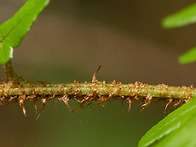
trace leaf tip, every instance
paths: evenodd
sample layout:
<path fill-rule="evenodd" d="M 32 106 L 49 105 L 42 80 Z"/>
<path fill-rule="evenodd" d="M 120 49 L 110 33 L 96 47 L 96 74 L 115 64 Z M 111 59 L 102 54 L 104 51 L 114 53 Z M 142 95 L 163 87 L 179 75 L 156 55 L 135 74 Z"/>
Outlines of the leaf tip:
<path fill-rule="evenodd" d="M 185 22 L 184 23 L 185 19 L 181 19 L 174 15 L 174 14 L 169 16 L 168 16 L 163 19 L 162 22 L 162 27 L 167 29 L 172 28 L 182 27 L 183 26 L 189 24 Z"/>
<path fill-rule="evenodd" d="M 190 63 L 196 61 L 196 47 L 193 48 L 189 51 L 179 57 L 178 61 L 182 64 L 185 64 Z"/>
<path fill-rule="evenodd" d="M 161 25 L 162 25 L 163 28 L 171 28 L 171 27 L 168 22 L 168 17 L 165 17 L 162 21 Z"/>

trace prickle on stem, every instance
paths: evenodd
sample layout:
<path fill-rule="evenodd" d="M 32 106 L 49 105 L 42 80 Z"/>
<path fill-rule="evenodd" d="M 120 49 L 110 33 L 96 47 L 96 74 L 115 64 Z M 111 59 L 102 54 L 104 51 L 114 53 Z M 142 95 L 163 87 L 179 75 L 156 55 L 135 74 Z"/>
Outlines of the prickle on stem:
<path fill-rule="evenodd" d="M 25 96 L 23 95 L 24 96 L 19 96 L 18 101 L 18 103 L 22 108 L 24 116 L 26 116 L 26 110 L 24 104 L 25 100 Z"/>
<path fill-rule="evenodd" d="M 131 99 L 132 98 L 127 98 L 128 104 L 128 111 L 130 111 L 132 102 Z"/>
<path fill-rule="evenodd" d="M 96 71 L 93 75 L 92 79 L 92 83 L 97 83 L 98 82 L 97 77 L 96 79 L 97 74 L 101 68 L 101 65 L 99 65 L 98 69 Z"/>
<path fill-rule="evenodd" d="M 169 99 L 167 104 L 166 105 L 164 109 L 164 113 L 166 113 L 166 110 L 171 103 L 172 103 L 173 99 Z"/>
<path fill-rule="evenodd" d="M 69 100 L 68 96 L 66 95 L 62 96 L 64 97 L 58 98 L 61 102 L 62 100 L 71 112 L 72 110 L 68 102 Z"/>
<path fill-rule="evenodd" d="M 46 98 L 42 98 L 42 112 L 44 110 L 46 103 L 47 99 Z"/>
<path fill-rule="evenodd" d="M 152 97 L 149 93 L 146 98 L 145 103 L 141 106 L 142 108 L 142 110 L 150 104 L 152 100 Z"/>

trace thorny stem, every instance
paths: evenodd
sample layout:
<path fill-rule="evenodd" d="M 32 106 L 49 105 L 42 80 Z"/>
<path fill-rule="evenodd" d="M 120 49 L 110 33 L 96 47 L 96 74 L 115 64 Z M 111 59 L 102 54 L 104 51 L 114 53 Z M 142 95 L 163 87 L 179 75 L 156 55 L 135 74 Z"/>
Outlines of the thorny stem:
<path fill-rule="evenodd" d="M 57 98 L 65 103 L 70 110 L 71 109 L 68 103 L 69 99 L 74 99 L 78 101 L 81 107 L 85 103 L 94 101 L 98 104 L 102 103 L 110 99 L 114 99 L 127 100 L 130 109 L 132 101 L 139 100 L 144 101 L 143 107 L 148 105 L 153 101 L 158 101 L 162 100 L 167 102 L 165 109 L 167 108 L 169 104 L 173 101 L 175 102 L 174 106 L 180 103 L 188 102 L 190 100 L 196 97 L 196 88 L 193 88 L 193 86 L 187 87 L 184 86 L 180 87 L 173 87 L 166 85 L 162 84 L 156 85 L 151 85 L 145 84 L 138 82 L 127 84 L 123 84 L 119 82 L 114 81 L 110 83 L 106 83 L 105 81 L 101 82 L 96 79 L 96 75 L 100 67 L 99 67 L 97 71 L 93 76 L 92 82 L 86 83 L 88 82 L 82 83 L 78 82 L 58 84 L 50 83 L 33 82 L 35 83 L 25 82 L 16 84 L 16 82 L 9 82 L 15 78 L 19 81 L 17 75 L 13 70 L 13 69 L 10 63 L 10 68 L 8 65 L 5 69 L 8 78 L 8 82 L 4 83 L 0 84 L 0 104 L 2 105 L 6 104 L 10 102 L 16 102 L 22 107 L 24 115 L 26 115 L 26 111 L 24 105 L 27 100 L 31 100 L 34 103 L 41 99 L 43 107 L 44 108 L 46 101 Z"/>
<path fill-rule="evenodd" d="M 28 84 L 22 86 L 18 85 L 13 85 L 8 83 L 4 83 L 0 84 L 0 103 L 3 104 L 8 103 L 6 102 L 16 101 L 23 107 L 24 102 L 29 99 L 34 102 L 40 99 L 45 100 L 45 101 L 57 98 L 64 101 L 66 99 L 60 99 L 66 96 L 68 102 L 69 99 L 75 99 L 82 104 L 86 102 L 97 101 L 98 104 L 106 101 L 109 99 L 116 99 L 127 100 L 130 105 L 132 101 L 137 100 L 141 100 L 146 102 L 143 106 L 147 105 L 152 101 L 156 101 L 163 100 L 167 101 L 174 100 L 185 102 L 189 101 L 193 98 L 196 98 L 196 89 L 192 87 L 170 87 L 166 85 L 160 84 L 162 85 L 151 85 L 145 84 L 138 82 L 131 84 L 123 84 L 115 82 L 108 84 L 104 82 L 90 83 L 83 83 L 76 82 L 72 83 L 60 84 L 36 83 Z"/>
<path fill-rule="evenodd" d="M 68 97 L 73 96 L 77 98 L 74 99 L 78 99 L 77 97 L 85 97 L 83 96 L 98 97 L 104 96 L 111 97 L 119 97 L 124 100 L 124 97 L 129 97 L 137 99 L 142 99 L 139 97 L 152 97 L 153 100 L 160 99 L 171 99 L 169 98 L 175 99 L 179 99 L 183 100 L 195 98 L 196 96 L 196 89 L 192 87 L 170 87 L 166 85 L 162 84 L 158 85 L 152 85 L 144 84 L 140 82 L 136 82 L 132 84 L 123 84 L 119 82 L 115 82 L 115 81 L 109 84 L 104 83 L 106 82 L 90 83 L 84 83 L 76 82 L 72 83 L 60 84 L 36 83 L 28 84 L 24 86 L 19 86 L 6 83 L 0 84 L 0 97 L 4 97 L 7 98 L 11 97 L 24 95 L 27 96 L 35 95 L 39 97 L 46 96 L 46 97 L 55 95 L 56 96 L 62 96 L 66 94 Z"/>

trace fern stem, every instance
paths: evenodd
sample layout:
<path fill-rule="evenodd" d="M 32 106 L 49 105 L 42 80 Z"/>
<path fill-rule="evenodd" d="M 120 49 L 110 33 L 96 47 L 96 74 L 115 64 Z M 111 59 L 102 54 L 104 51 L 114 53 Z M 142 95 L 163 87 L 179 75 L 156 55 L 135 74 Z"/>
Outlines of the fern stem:
<path fill-rule="evenodd" d="M 107 85 L 105 82 L 80 83 L 79 82 L 60 84 L 38 83 L 28 83 L 22 86 L 10 84 L 11 83 L 4 83 L 0 84 L 0 103 L 3 104 L 5 102 L 17 100 L 22 98 L 25 102 L 27 99 L 36 100 L 44 98 L 47 100 L 65 96 L 65 95 L 69 98 L 73 98 L 81 101 L 85 99 L 88 101 L 96 100 L 98 101 L 105 96 L 105 100 L 112 98 L 116 98 L 125 99 L 129 98 L 131 100 L 163 100 L 168 101 L 168 99 L 187 101 L 191 99 L 196 97 L 196 89 L 191 86 L 189 87 L 171 87 L 163 84 L 157 85 L 152 85 L 144 84 L 140 82 L 136 82 L 131 84 L 123 84 L 115 81 Z"/>

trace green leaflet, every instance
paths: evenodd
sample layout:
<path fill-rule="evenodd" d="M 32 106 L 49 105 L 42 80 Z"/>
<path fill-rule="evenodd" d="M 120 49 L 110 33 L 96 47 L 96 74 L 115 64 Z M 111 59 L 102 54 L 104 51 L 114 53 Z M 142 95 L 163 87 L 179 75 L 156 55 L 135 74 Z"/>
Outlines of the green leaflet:
<path fill-rule="evenodd" d="M 162 23 L 163 27 L 168 28 L 180 27 L 183 26 L 194 23 L 196 22 L 196 3 L 193 4 L 178 12 L 165 18 Z M 183 63 L 188 63 L 196 61 L 196 47 L 194 48 L 181 56 L 180 55 L 179 62 L 185 64 Z"/>
<path fill-rule="evenodd" d="M 36 19 L 38 15 L 49 2 L 51 0 L 28 0 L 24 5 L 12 18 L 5 22 L 0 26 L 0 64 L 5 64 L 13 55 L 13 48 L 15 48 L 19 46 L 23 38 L 29 30 L 32 24 Z"/>
<path fill-rule="evenodd" d="M 162 23 L 163 27 L 168 28 L 178 27 L 187 25 L 193 23 L 195 23 L 196 21 L 196 3 L 194 4 L 193 4 L 190 6 L 176 13 L 165 18 Z"/>
<path fill-rule="evenodd" d="M 196 119 L 196 99 L 193 99 L 193 100 L 182 106 L 171 113 L 157 124 L 148 131 L 141 139 L 139 143 L 139 147 L 155 146 L 156 147 L 169 147 L 173 146 L 182 147 L 189 146 L 187 147 L 192 147 L 196 146 Z"/>
<path fill-rule="evenodd" d="M 185 64 L 183 63 L 187 63 L 194 62 L 196 59 L 196 47 L 193 48 L 189 51 L 179 57 L 179 62 Z"/>

